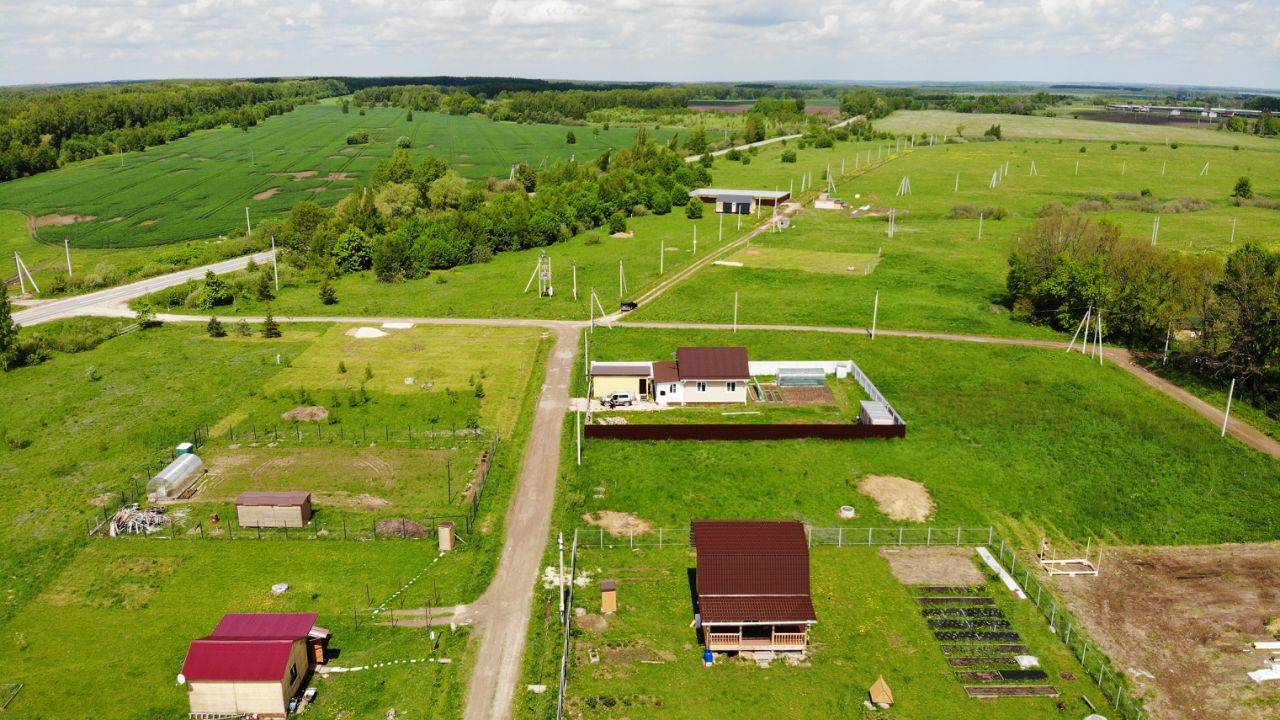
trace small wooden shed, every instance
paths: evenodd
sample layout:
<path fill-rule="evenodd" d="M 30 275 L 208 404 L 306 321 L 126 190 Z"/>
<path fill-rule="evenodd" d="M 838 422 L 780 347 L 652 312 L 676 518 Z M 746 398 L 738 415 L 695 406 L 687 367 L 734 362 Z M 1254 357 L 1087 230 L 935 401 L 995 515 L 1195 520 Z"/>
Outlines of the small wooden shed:
<path fill-rule="evenodd" d="M 307 492 L 268 492 L 252 491 L 243 493 L 236 499 L 237 521 L 241 527 L 278 527 L 299 528 L 305 526 L 312 518 L 311 494 Z"/>

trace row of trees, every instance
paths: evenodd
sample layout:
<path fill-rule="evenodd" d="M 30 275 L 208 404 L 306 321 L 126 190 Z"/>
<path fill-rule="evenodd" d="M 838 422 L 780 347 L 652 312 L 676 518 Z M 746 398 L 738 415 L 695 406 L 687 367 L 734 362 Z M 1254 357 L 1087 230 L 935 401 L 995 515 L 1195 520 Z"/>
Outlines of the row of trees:
<path fill-rule="evenodd" d="M 1141 348 L 1161 349 L 1171 331 L 1193 330 L 1198 338 L 1184 358 L 1190 368 L 1220 379 L 1232 378 L 1272 402 L 1280 401 L 1276 364 L 1280 351 L 1280 253 L 1252 243 L 1241 246 L 1222 263 L 1213 257 L 1184 255 L 1152 247 L 1149 242 L 1123 238 L 1118 225 L 1077 215 L 1057 214 L 1039 220 L 1016 245 L 1010 256 L 1006 290 L 1015 315 L 1025 320 L 1071 332 L 1089 307 L 1102 311 L 1107 338 Z"/>
<path fill-rule="evenodd" d="M 293 80 L 276 82 L 245 82 L 205 81 L 185 83 L 163 82 L 86 89 L 0 94 L 0 181 L 47 171 L 68 163 L 118 151 L 136 151 L 182 138 L 195 130 L 229 125 L 246 129 L 264 118 L 291 111 L 296 105 L 346 91 L 341 83 L 331 80 Z"/>

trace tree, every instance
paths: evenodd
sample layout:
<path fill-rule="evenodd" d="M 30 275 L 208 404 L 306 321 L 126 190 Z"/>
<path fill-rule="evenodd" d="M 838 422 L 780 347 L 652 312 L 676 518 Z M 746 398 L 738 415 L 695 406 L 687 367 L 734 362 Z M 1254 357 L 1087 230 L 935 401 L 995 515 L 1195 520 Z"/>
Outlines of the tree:
<path fill-rule="evenodd" d="M 984 136 L 991 137 L 996 140 L 1002 140 L 1002 132 L 1000 124 L 993 124 L 984 132 Z"/>
<path fill-rule="evenodd" d="M 625 216 L 619 211 L 616 211 L 610 217 L 608 223 L 608 229 L 611 234 L 625 232 L 627 228 L 627 224 Z"/>
<path fill-rule="evenodd" d="M 274 319 L 269 310 L 262 323 L 262 336 L 265 338 L 279 338 L 282 334 L 278 323 Z"/>
<path fill-rule="evenodd" d="M 370 267 L 372 259 L 371 252 L 366 235 L 357 228 L 351 228 L 340 235 L 331 252 L 331 256 L 338 271 L 343 273 L 360 271 Z"/>
<path fill-rule="evenodd" d="M 338 297 L 336 291 L 328 278 L 325 278 L 322 282 L 319 289 L 319 298 L 323 305 L 333 305 L 338 303 Z"/>
<path fill-rule="evenodd" d="M 1253 197 L 1253 193 L 1250 177 L 1240 177 L 1235 184 L 1232 197 L 1243 199 L 1249 199 Z"/>
<path fill-rule="evenodd" d="M 392 220 L 411 216 L 421 205 L 420 197 L 417 187 L 410 183 L 404 182 L 397 182 L 384 185 L 377 192 L 374 203 L 379 213 L 387 219 Z"/>
<path fill-rule="evenodd" d="M 275 296 L 272 277 L 265 271 L 258 272 L 256 287 L 256 296 L 259 301 L 268 301 L 273 300 Z"/>
<path fill-rule="evenodd" d="M 460 206 L 464 194 L 467 188 L 467 181 L 455 172 L 451 170 L 430 184 L 428 195 L 430 205 L 432 209 L 440 210 L 447 209 L 455 209 Z"/>
<path fill-rule="evenodd" d="M 11 365 L 16 359 L 19 337 L 19 326 L 12 320 L 12 308 L 6 292 L 0 287 L 0 368 L 7 372 Z"/>
<path fill-rule="evenodd" d="M 206 326 L 206 330 L 209 336 L 213 338 L 218 338 L 225 337 L 227 334 L 226 330 L 222 322 L 215 316 L 211 316 Z"/>
<path fill-rule="evenodd" d="M 576 143 L 576 137 L 573 131 L 569 130 L 566 134 L 566 143 L 571 145 Z"/>
<path fill-rule="evenodd" d="M 761 141 L 765 139 L 765 124 L 764 117 L 759 113 L 751 112 L 746 115 L 743 134 L 743 139 L 745 143 L 752 143 Z"/>
<path fill-rule="evenodd" d="M 784 151 L 781 155 L 781 162 L 786 163 L 797 163 L 797 154 L 795 150 L 789 150 Z"/>
<path fill-rule="evenodd" d="M 515 179 L 523 188 L 527 192 L 534 192 L 537 184 L 537 172 L 529 165 L 522 162 L 517 165 L 515 169 Z"/>
<path fill-rule="evenodd" d="M 198 303 L 201 309 L 209 309 L 216 306 L 230 304 L 234 298 L 231 289 L 223 279 L 210 270 L 206 272 L 203 288 Z"/>
<path fill-rule="evenodd" d="M 413 113 L 412 109 L 408 109 L 406 113 L 405 119 L 408 123 L 413 121 Z"/>
<path fill-rule="evenodd" d="M 692 220 L 701 219 L 703 216 L 703 204 L 698 198 L 692 198 L 685 206 L 685 217 Z"/>
<path fill-rule="evenodd" d="M 705 128 L 700 126 L 693 130 L 689 137 L 685 142 L 685 147 L 692 155 L 699 155 L 707 151 L 707 140 Z"/>
<path fill-rule="evenodd" d="M 1280 351 L 1280 253 L 1275 253 L 1255 243 L 1248 243 L 1228 256 L 1222 280 L 1214 287 L 1214 298 L 1207 313 L 1204 340 L 1206 350 L 1210 353 L 1220 375 L 1238 379 L 1245 388 L 1259 389 L 1273 372 L 1272 365 Z"/>
<path fill-rule="evenodd" d="M 158 324 L 155 318 L 156 313 L 153 307 L 149 301 L 143 300 L 138 306 L 135 315 L 135 321 L 141 329 L 148 329 Z"/>
<path fill-rule="evenodd" d="M 344 97 L 341 101 L 341 111 L 344 115 L 349 113 L 350 105 L 349 100 Z"/>

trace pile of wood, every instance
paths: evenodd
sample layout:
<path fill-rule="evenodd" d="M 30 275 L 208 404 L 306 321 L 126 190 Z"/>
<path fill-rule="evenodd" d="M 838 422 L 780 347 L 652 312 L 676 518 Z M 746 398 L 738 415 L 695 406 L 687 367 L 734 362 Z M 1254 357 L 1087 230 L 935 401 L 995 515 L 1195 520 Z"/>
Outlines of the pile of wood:
<path fill-rule="evenodd" d="M 115 537 L 125 534 L 148 534 L 156 532 L 167 526 L 171 523 L 171 519 L 166 515 L 163 507 L 154 506 L 143 509 L 136 503 L 123 507 L 114 514 L 108 524 L 108 536 Z"/>

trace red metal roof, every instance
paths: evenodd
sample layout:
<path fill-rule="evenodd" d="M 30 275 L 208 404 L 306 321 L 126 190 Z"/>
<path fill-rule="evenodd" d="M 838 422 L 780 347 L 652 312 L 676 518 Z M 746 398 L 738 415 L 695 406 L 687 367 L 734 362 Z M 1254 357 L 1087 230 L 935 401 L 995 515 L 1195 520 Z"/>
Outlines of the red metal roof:
<path fill-rule="evenodd" d="M 181 672 L 188 681 L 282 681 L 286 675 L 294 640 L 268 639 L 237 639 L 209 637 L 195 640 L 191 644 Z"/>
<path fill-rule="evenodd" d="M 307 637 L 318 618 L 318 613 L 250 613 L 246 614 L 226 614 L 211 634 L 210 638 L 292 640 Z"/>
<path fill-rule="evenodd" d="M 650 376 L 650 369 L 649 365 L 632 365 L 614 364 L 594 363 L 591 367 L 591 376 L 646 377 Z"/>
<path fill-rule="evenodd" d="M 750 377 L 748 354 L 745 347 L 684 347 L 677 350 L 677 367 L 681 379 L 709 379 L 742 380 Z"/>
<path fill-rule="evenodd" d="M 310 492 L 294 491 L 275 492 L 257 491 L 248 491 L 239 495 L 236 500 L 236 505 L 249 506 L 300 506 L 309 501 L 311 496 Z"/>
<path fill-rule="evenodd" d="M 680 378 L 677 368 L 677 363 L 673 361 L 653 362 L 652 369 L 654 382 L 659 383 L 669 383 L 678 381 Z"/>
<path fill-rule="evenodd" d="M 809 596 L 793 596 L 771 597 L 759 596 L 755 597 L 700 597 L 699 605 L 702 621 L 707 624 L 730 623 L 807 623 L 816 622 L 816 613 Z"/>
<path fill-rule="evenodd" d="M 796 521 L 695 521 L 692 526 L 692 534 L 697 553 L 696 579 L 700 610 L 705 622 L 817 622 L 810 597 L 809 551 L 803 525 Z"/>

